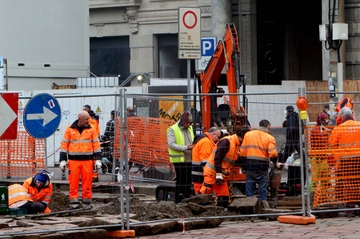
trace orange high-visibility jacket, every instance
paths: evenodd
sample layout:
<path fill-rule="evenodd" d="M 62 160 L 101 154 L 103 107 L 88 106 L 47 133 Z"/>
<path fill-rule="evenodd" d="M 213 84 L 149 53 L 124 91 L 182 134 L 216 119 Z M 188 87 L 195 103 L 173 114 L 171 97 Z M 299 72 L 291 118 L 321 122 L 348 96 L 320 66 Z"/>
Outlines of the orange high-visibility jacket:
<path fill-rule="evenodd" d="M 360 122 L 352 120 L 348 120 L 343 123 L 337 126 L 332 130 L 331 135 L 329 139 L 329 144 L 330 144 L 334 147 L 338 147 L 343 149 L 354 148 L 359 148 L 360 150 Z"/>
<path fill-rule="evenodd" d="M 100 128 L 99 121 L 93 118 L 90 118 L 89 120 L 89 124 L 93 125 L 94 129 L 95 128 L 99 138 L 100 136 Z"/>
<path fill-rule="evenodd" d="M 60 154 L 65 152 L 68 156 L 68 159 L 77 160 L 86 160 L 93 159 L 94 154 L 101 154 L 100 143 L 98 135 L 95 129 L 90 125 L 86 128 L 85 128 L 81 134 L 79 132 L 75 125 L 77 121 L 67 127 L 62 140 L 61 145 Z"/>
<path fill-rule="evenodd" d="M 246 159 L 260 160 L 262 161 L 269 162 L 269 158 L 273 158 L 278 156 L 276 149 L 276 142 L 274 137 L 270 134 L 263 130 L 259 129 L 258 130 L 248 131 L 245 135 L 244 139 L 240 148 L 240 157 L 246 157 Z"/>
<path fill-rule="evenodd" d="M 36 186 L 35 179 L 34 181 L 35 175 L 34 177 L 28 178 L 28 179 L 24 181 L 23 186 L 27 189 L 30 196 L 33 201 L 38 202 L 44 203 L 48 205 L 50 203 L 52 195 L 53 187 L 52 183 L 50 181 L 49 185 L 45 186 L 38 191 L 37 187 Z"/>
<path fill-rule="evenodd" d="M 19 184 L 13 184 L 9 186 L 8 187 L 8 205 L 10 206 L 15 203 L 21 201 L 28 201 L 32 202 L 32 200 L 25 187 Z"/>
<path fill-rule="evenodd" d="M 240 144 L 237 134 L 232 134 L 234 135 L 224 137 L 224 138 L 220 140 L 225 140 L 225 139 L 229 140 L 230 144 L 229 149 L 227 153 L 221 162 L 221 172 L 224 176 L 228 176 L 228 178 L 231 174 L 231 171 L 236 160 L 238 160 L 239 154 Z M 216 174 L 215 163 L 215 156 L 217 148 L 218 143 L 211 154 L 208 161 L 204 168 L 204 173 L 211 174 Z"/>
<path fill-rule="evenodd" d="M 342 157 L 359 157 L 360 153 L 360 122 L 352 120 L 348 120 L 343 123 L 335 127 L 332 131 L 329 139 L 329 143 L 332 148 L 332 154 L 336 162 Z"/>
<path fill-rule="evenodd" d="M 202 183 L 204 179 L 203 172 L 203 168 L 206 164 L 207 163 L 212 152 L 215 146 L 215 144 L 210 137 L 209 133 L 205 133 L 206 136 L 199 140 L 195 145 L 192 150 L 192 181 L 195 182 Z"/>

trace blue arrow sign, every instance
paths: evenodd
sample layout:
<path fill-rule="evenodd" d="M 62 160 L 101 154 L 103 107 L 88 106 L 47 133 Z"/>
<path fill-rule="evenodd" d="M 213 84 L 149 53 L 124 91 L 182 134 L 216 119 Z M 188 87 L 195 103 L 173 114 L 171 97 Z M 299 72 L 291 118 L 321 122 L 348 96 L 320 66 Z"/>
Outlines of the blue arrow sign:
<path fill-rule="evenodd" d="M 31 98 L 31 99 L 27 104 L 24 111 L 24 126 L 26 130 L 32 137 L 37 138 L 46 138 L 52 135 L 57 129 L 60 123 L 61 119 L 61 110 L 60 106 L 58 102 L 52 95 L 44 93 L 45 94 L 39 94 Z"/>

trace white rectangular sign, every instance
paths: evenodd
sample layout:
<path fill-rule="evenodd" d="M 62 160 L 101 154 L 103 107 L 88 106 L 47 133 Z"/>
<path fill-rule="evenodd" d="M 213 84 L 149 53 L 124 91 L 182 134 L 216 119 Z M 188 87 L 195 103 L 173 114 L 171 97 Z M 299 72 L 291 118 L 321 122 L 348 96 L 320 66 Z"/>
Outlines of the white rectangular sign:
<path fill-rule="evenodd" d="M 200 59 L 201 57 L 201 55 L 200 50 L 179 50 L 179 59 Z"/>
<path fill-rule="evenodd" d="M 179 8 L 179 15 L 178 13 L 179 19 L 179 29 L 178 33 L 179 39 L 179 50 L 200 50 L 201 46 L 200 45 L 200 30 L 201 32 L 200 21 L 201 17 L 200 12 L 200 8 Z"/>

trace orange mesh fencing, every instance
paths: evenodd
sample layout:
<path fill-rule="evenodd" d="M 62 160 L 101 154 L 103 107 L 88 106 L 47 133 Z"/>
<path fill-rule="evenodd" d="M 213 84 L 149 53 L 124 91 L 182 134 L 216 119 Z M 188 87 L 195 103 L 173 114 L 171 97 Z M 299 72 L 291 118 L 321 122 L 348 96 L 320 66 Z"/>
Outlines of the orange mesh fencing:
<path fill-rule="evenodd" d="M 17 135 L 17 139 L 11 140 L 0 140 L 0 146 L 1 150 L 0 157 L 0 176 L 10 178 L 13 177 L 29 177 L 41 169 L 45 168 L 45 140 L 41 139 L 36 139 L 31 136 L 26 132 L 19 131 Z"/>
<path fill-rule="evenodd" d="M 314 193 L 313 207 L 324 205 L 335 204 L 350 202 L 358 202 L 360 199 L 360 123 L 352 120 L 350 125 L 330 126 L 325 127 L 319 126 L 311 126 L 305 127 L 304 133 L 308 150 L 308 156 L 311 164 L 312 178 L 310 185 L 310 191 Z"/>
<path fill-rule="evenodd" d="M 132 162 L 143 165 L 146 167 L 165 168 L 172 170 L 172 165 L 169 160 L 167 138 L 167 129 L 176 122 L 176 121 L 157 118 L 141 117 L 128 117 L 127 126 L 128 154 L 129 161 Z M 116 126 L 114 148 L 115 158 L 120 159 L 120 120 L 116 118 Z M 124 146 L 122 150 L 126 150 Z M 122 138 L 125 142 L 125 137 Z M 123 132 L 125 132 L 123 127 Z"/>

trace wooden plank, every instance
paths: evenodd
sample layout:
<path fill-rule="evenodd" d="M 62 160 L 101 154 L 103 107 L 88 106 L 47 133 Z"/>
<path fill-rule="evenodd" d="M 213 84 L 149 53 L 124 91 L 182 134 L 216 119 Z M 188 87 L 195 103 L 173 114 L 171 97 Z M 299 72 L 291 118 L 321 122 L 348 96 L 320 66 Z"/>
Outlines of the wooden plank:
<path fill-rule="evenodd" d="M 308 93 L 307 98 L 309 102 L 308 113 L 310 123 L 311 122 L 316 122 L 316 118 L 319 113 L 323 110 L 323 103 L 325 102 L 329 102 L 329 94 L 325 93 L 327 94 L 309 94 Z M 306 91 L 328 91 L 328 82 L 326 81 L 306 81 Z"/>

